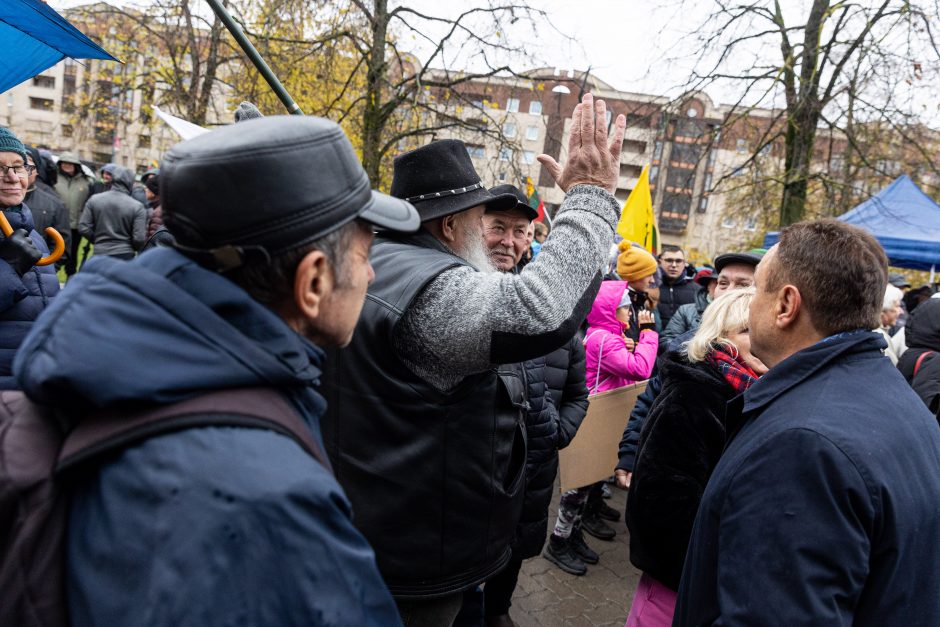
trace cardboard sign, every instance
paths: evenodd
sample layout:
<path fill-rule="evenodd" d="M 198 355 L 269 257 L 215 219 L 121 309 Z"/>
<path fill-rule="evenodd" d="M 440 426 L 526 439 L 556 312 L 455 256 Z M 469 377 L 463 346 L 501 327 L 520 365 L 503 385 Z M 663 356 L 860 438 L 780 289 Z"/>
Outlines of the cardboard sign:
<path fill-rule="evenodd" d="M 579 430 L 569 446 L 559 451 L 561 492 L 589 485 L 611 476 L 619 460 L 618 449 L 627 423 L 638 397 L 646 388 L 648 382 L 644 381 L 636 384 L 597 394 L 589 397 L 589 407 Z"/>

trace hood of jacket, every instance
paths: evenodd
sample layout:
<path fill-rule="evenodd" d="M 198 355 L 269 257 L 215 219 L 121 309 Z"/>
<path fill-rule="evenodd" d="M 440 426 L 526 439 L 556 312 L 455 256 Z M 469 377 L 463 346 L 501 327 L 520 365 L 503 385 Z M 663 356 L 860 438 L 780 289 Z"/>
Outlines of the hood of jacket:
<path fill-rule="evenodd" d="M 135 178 L 134 172 L 127 168 L 121 166 L 113 165 L 110 169 L 113 178 L 111 186 L 111 191 L 118 191 L 130 195 L 132 191 Z"/>
<path fill-rule="evenodd" d="M 627 282 L 621 281 L 603 281 L 591 309 L 586 318 L 589 325 L 592 329 L 603 329 L 616 334 L 621 334 L 624 327 L 621 321 L 617 319 L 616 312 L 627 288 Z"/>
<path fill-rule="evenodd" d="M 910 316 L 905 326 L 905 342 L 908 348 L 921 348 L 940 352 L 940 300 L 932 298 L 919 305 Z"/>
<path fill-rule="evenodd" d="M 242 289 L 220 275 L 206 270 L 173 249 L 161 248 L 128 262 L 95 256 L 71 282 L 70 289 L 62 292 L 36 323 L 18 351 L 13 370 L 23 390 L 36 402 L 71 409 L 78 407 L 104 407 L 131 401 L 174 402 L 207 390 L 249 386 L 304 387 L 318 382 L 323 352 L 296 333 L 270 310 L 254 301 Z"/>

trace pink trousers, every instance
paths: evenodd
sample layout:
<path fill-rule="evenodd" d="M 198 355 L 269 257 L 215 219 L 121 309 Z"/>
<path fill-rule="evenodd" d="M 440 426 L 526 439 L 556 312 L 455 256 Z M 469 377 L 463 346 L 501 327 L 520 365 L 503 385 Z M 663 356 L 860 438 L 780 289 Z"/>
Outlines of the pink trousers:
<path fill-rule="evenodd" d="M 677 600 L 677 593 L 643 572 L 636 591 L 626 623 L 625 627 L 671 627 Z"/>

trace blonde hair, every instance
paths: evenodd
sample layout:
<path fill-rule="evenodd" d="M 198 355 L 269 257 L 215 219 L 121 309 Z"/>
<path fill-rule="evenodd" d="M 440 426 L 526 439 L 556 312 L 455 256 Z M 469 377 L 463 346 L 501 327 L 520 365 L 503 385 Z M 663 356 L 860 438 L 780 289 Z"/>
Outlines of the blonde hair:
<path fill-rule="evenodd" d="M 693 363 L 703 361 L 713 345 L 717 344 L 735 348 L 728 335 L 748 328 L 748 310 L 755 293 L 754 287 L 730 290 L 714 300 L 703 313 L 700 326 L 693 338 L 685 344 L 685 350 L 689 361 Z"/>

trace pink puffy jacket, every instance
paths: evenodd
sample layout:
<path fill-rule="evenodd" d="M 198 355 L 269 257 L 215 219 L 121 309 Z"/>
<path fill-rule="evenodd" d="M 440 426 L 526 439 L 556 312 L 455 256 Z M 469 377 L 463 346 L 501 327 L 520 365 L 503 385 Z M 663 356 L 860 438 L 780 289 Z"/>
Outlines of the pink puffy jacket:
<path fill-rule="evenodd" d="M 626 348 L 623 333 L 624 326 L 616 317 L 616 311 L 627 288 L 627 283 L 623 281 L 604 281 L 587 317 L 588 327 L 584 342 L 586 354 L 586 381 L 590 395 L 624 386 L 649 378 L 654 366 L 658 347 L 658 334 L 651 330 L 641 331 L 640 338 L 632 352 Z"/>

